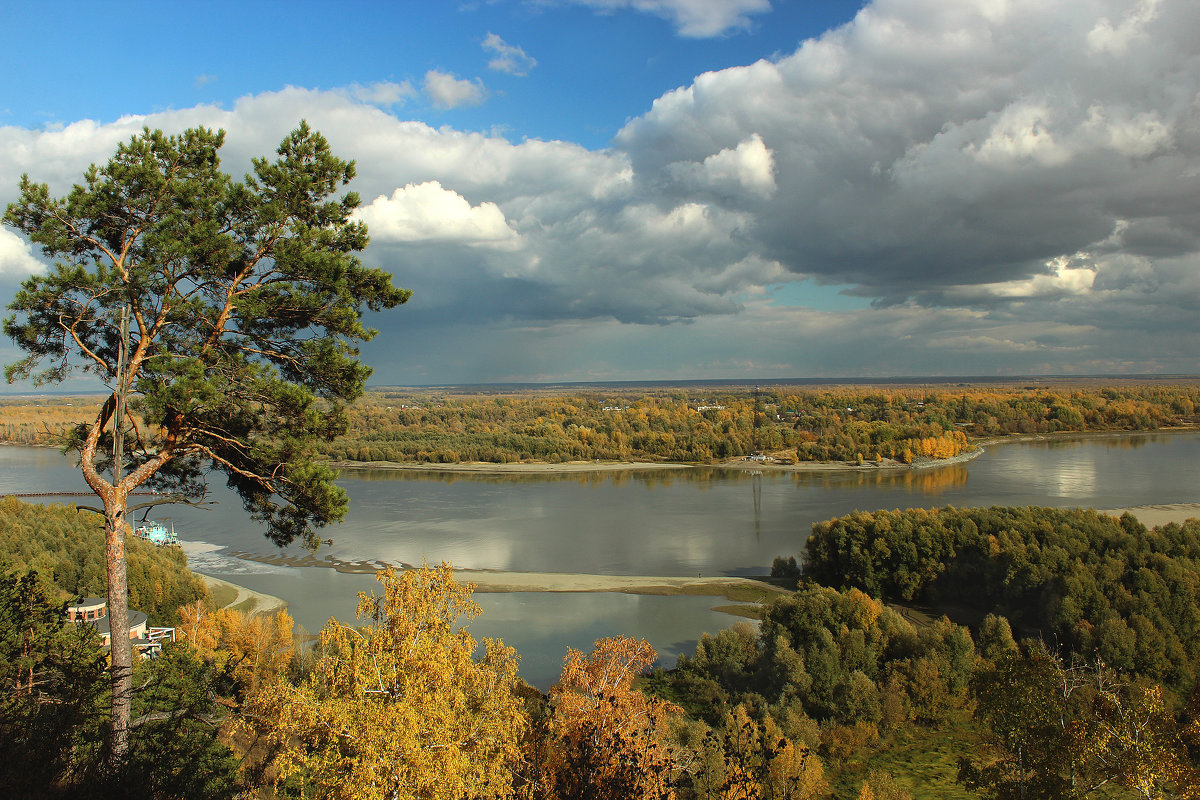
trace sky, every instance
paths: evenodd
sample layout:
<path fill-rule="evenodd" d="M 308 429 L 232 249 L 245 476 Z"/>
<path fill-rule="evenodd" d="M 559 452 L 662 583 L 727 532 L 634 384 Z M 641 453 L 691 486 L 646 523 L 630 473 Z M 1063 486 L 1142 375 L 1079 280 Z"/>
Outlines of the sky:
<path fill-rule="evenodd" d="M 361 257 L 415 293 L 408 304 L 368 319 L 381 333 L 362 348 L 375 385 L 433 385 L 502 382 L 1200 373 L 1200 2 L 1184 0 L 447 0 L 440 2 L 0 2 L 0 206 L 13 201 L 24 172 L 60 195 L 144 126 L 175 132 L 199 125 L 227 130 L 222 166 L 239 178 L 304 118 L 358 167 L 354 188 L 373 241 Z M 7 305 L 23 279 L 48 268 L 42 253 L 8 228 L 0 230 L 0 303 Z M 0 362 L 19 357 L 10 340 L 2 340 Z"/>

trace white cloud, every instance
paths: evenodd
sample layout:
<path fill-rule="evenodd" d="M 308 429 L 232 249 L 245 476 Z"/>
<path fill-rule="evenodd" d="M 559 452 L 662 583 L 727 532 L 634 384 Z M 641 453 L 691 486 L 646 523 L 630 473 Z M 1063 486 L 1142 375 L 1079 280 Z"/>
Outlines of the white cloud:
<path fill-rule="evenodd" d="M 24 278 L 32 274 L 43 273 L 46 265 L 35 257 L 28 242 L 6 228 L 0 227 L 0 276 L 9 277 Z"/>
<path fill-rule="evenodd" d="M 773 60 L 707 73 L 656 100 L 646 113 L 629 121 L 608 148 L 593 151 L 567 141 L 520 141 L 402 119 L 385 103 L 398 89 L 319 91 L 295 87 L 242 98 L 229 110 L 206 106 L 98 122 L 82 120 L 53 131 L 0 127 L 0 203 L 12 200 L 22 171 L 64 193 L 87 166 L 146 125 L 174 131 L 197 123 L 229 130 L 224 166 L 239 175 L 303 117 L 328 137 L 337 153 L 358 160 L 357 192 L 375 200 L 361 210 L 374 236 L 365 260 L 387 266 L 416 295 L 404 310 L 372 325 L 439 341 L 437 354 L 462 380 L 526 376 L 637 377 L 620 369 L 618 351 L 646 377 L 702 377 L 771 368 L 774 374 L 862 375 L 1129 370 L 1133 365 L 1191 373 L 1200 343 L 1200 102 L 1200 9 L 1182 0 L 1132 6 L 1122 0 L 876 0 L 848 24 Z M 763 288 L 805 278 L 875 302 L 870 309 L 833 314 L 773 304 Z M 449 77 L 446 106 L 483 95 L 482 84 Z M 562 345 L 551 358 L 519 350 L 541 337 Z M 5 274 L 33 268 L 19 249 L 4 262 Z M 456 333 L 445 326 L 466 319 L 475 327 Z M 666 4 L 638 6 L 665 15 Z"/>
<path fill-rule="evenodd" d="M 521 47 L 508 44 L 496 34 L 489 32 L 482 45 L 485 50 L 491 52 L 493 56 L 487 65 L 490 69 L 518 76 L 524 76 L 537 65 L 537 61 L 526 53 Z"/>
<path fill-rule="evenodd" d="M 958 287 L 948 291 L 939 300 L 940 304 L 951 303 L 958 305 L 986 304 L 998 301 L 1022 301 L 1034 299 L 1047 299 L 1058 300 L 1068 296 L 1085 294 L 1091 291 L 1099 271 L 1095 266 L 1087 264 L 1089 254 L 1081 253 L 1073 256 L 1061 256 L 1046 263 L 1046 272 L 1024 279 L 973 286 Z"/>
<path fill-rule="evenodd" d="M 482 82 L 477 79 L 474 81 L 458 78 L 452 74 L 430 69 L 425 75 L 423 90 L 433 104 L 439 108 L 448 109 L 464 106 L 472 106 L 481 104 L 487 95 Z"/>
<path fill-rule="evenodd" d="M 677 179 L 696 189 L 708 189 L 719 192 L 752 195 L 762 198 L 768 198 L 777 190 L 774 175 L 774 154 L 764 143 L 761 136 L 756 133 L 733 148 L 726 148 L 704 158 L 702 162 L 678 162 L 668 165 L 667 172 Z"/>
<path fill-rule="evenodd" d="M 1126 14 L 1118 25 L 1114 27 L 1108 16 L 1101 17 L 1089 32 L 1086 39 L 1090 51 L 1101 53 L 1107 52 L 1119 56 L 1123 54 L 1134 40 L 1145 35 L 1145 28 L 1154 18 L 1161 0 L 1142 0 Z"/>
<path fill-rule="evenodd" d="M 749 29 L 753 23 L 752 16 L 771 11 L 771 0 L 564 0 L 606 12 L 627 9 L 653 14 L 671 22 L 681 36 L 692 38 L 706 38 L 725 34 L 732 31 Z"/>
<path fill-rule="evenodd" d="M 382 81 L 365 85 L 353 84 L 345 90 L 349 96 L 364 103 L 381 106 L 392 106 L 401 104 L 406 100 L 415 96 L 417 92 L 409 81 L 398 83 L 387 81 Z"/>
<path fill-rule="evenodd" d="M 480 246 L 514 246 L 518 241 L 518 235 L 507 223 L 496 203 L 486 201 L 474 207 L 460 194 L 445 188 L 436 180 L 397 188 L 390 197 L 381 195 L 369 204 L 359 208 L 355 215 L 367 224 L 372 237 L 391 242 L 420 243 L 457 243 Z"/>

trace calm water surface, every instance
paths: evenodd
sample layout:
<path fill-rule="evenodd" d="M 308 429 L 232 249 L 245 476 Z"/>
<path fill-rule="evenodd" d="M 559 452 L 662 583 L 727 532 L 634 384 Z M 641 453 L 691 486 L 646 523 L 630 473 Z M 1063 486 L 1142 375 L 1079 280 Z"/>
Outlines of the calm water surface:
<path fill-rule="evenodd" d="M 1195 465 L 1200 463 L 1200 433 L 1004 444 L 969 462 L 929 470 L 761 475 L 708 469 L 545 476 L 490 476 L 398 471 L 347 471 L 339 480 L 352 497 L 346 521 L 325 533 L 335 541 L 316 555 L 335 561 L 384 561 L 407 564 L 448 560 L 460 568 L 630 575 L 763 575 L 776 555 L 798 553 L 813 523 L 852 511 L 931 506 L 1022 505 L 1105 507 L 1200 501 Z M 567 646 L 586 649 L 597 637 L 622 633 L 647 637 L 668 661 L 692 648 L 700 634 L 730 625 L 734 618 L 711 611 L 714 599 L 613 594 L 515 594 L 476 595 L 485 612 L 471 627 L 476 636 L 499 636 L 522 653 L 522 676 L 543 688 L 553 680 Z M 266 559 L 280 552 L 258 532 L 223 485 L 214 487 L 212 509 L 173 508 L 163 511 L 189 543 L 193 569 L 285 598 L 298 622 L 315 632 L 331 614 L 350 619 L 356 593 L 374 586 L 373 578 L 320 567 L 282 567 L 231 556 L 232 551 Z M 43 448 L 0 447 L 0 493 L 85 489 L 82 479 L 66 458 Z M 286 554 L 307 555 L 294 546 Z"/>

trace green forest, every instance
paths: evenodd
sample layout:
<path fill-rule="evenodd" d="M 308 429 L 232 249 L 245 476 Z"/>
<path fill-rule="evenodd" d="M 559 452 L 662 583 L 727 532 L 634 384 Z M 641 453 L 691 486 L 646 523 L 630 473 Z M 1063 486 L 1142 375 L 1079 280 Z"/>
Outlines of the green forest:
<path fill-rule="evenodd" d="M 711 464 L 762 453 L 780 462 L 912 463 L 950 458 L 974 451 L 977 442 L 1008 436 L 1115 431 L 1145 431 L 1196 425 L 1200 386 L 1189 383 L 1063 382 L 1029 386 L 747 387 L 591 390 L 545 389 L 508 392 L 418 389 L 369 391 L 349 408 L 349 432 L 323 447 L 325 458 L 340 462 L 393 462 L 437 464 L 599 461 L 636 461 Z M 100 403 L 86 397 L 3 401 L 0 442 L 55 445 L 70 427 L 96 412 Z"/>
<path fill-rule="evenodd" d="M 61 504 L 45 505 L 24 503 L 11 496 L 0 499 L 0 573 L 36 571 L 57 600 L 87 596 L 105 597 L 107 588 L 102 517 L 97 514 Z M 206 598 L 208 593 L 202 581 L 187 568 L 186 556 L 179 547 L 159 547 L 129 535 L 126 539 L 127 573 L 130 607 L 147 613 L 151 625 L 174 625 L 178 622 L 177 611 L 181 606 Z"/>
<path fill-rule="evenodd" d="M 787 387 L 638 391 L 535 392 L 491 395 L 424 391 L 374 391 L 350 407 L 350 433 L 326 447 L 326 455 L 335 460 L 439 463 L 606 460 L 711 463 L 763 453 L 782 461 L 902 462 L 949 458 L 973 450 L 975 441 L 994 437 L 1071 432 L 1152 430 L 1195 424 L 1200 385 L 1127 385 L 1118 386 L 1010 387 L 867 387 L 815 388 Z"/>
<path fill-rule="evenodd" d="M 0 585 L 0 677 L 9 689 L 0 703 L 0 734 L 14 756 L 0 759 L 0 791 L 11 797 L 512 798 L 559 800 L 585 798 L 938 800 L 1200 797 L 1200 648 L 1196 591 L 1200 578 L 1200 521 L 1147 529 L 1133 518 L 1042 508 L 989 508 L 859 513 L 817 524 L 799 556 L 777 558 L 774 579 L 795 589 L 760 608 L 761 625 L 740 624 L 703 639 L 675 668 L 651 670 L 656 654 L 644 641 L 618 637 L 597 641 L 590 652 L 567 650 L 558 682 L 544 694 L 517 678 L 518 654 L 498 641 L 477 642 L 469 632 L 479 608 L 447 565 L 380 574 L 378 588 L 306 646 L 297 641 L 288 615 L 246 617 L 195 597 L 175 610 L 179 639 L 159 660 L 138 664 L 132 768 L 152 773 L 113 775 L 105 771 L 101 744 L 107 711 L 103 659 L 86 630 L 64 623 L 62 589 L 48 581 L 55 560 L 37 553 L 66 550 L 78 511 L 28 506 L 5 498 L 6 528 L 15 520 L 27 526 L 21 538 L 48 541 L 9 563 Z M 40 752 L 55 754 L 33 774 L 13 759 Z"/>

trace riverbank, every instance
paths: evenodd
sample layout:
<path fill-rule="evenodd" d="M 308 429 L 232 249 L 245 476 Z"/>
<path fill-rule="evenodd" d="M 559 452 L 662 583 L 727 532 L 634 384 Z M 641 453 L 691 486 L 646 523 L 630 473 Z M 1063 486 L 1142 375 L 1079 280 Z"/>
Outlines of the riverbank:
<path fill-rule="evenodd" d="M 195 573 L 207 586 L 219 609 L 231 609 L 247 615 L 262 613 L 272 614 L 287 609 L 287 602 L 280 598 L 255 591 L 212 576 Z"/>
<path fill-rule="evenodd" d="M 980 455 L 985 451 L 980 447 L 968 453 L 945 459 L 920 458 L 911 465 L 891 459 L 884 459 L 880 462 L 866 461 L 862 464 L 850 462 L 798 462 L 788 463 L 752 460 L 746 457 L 708 464 L 672 462 L 609 461 L 531 462 L 498 463 L 484 462 L 442 463 L 332 461 L 328 465 L 337 470 L 381 470 L 479 474 L 544 475 L 633 471 L 709 469 L 751 472 L 756 471 L 816 473 L 829 472 L 869 472 L 924 469 L 968 461 Z"/>
<path fill-rule="evenodd" d="M 610 461 L 524 462 L 501 463 L 483 462 L 432 463 L 428 462 L 366 462 L 347 460 L 328 462 L 331 467 L 340 470 L 387 470 L 456 473 L 546 475 L 599 472 L 661 470 L 716 469 L 743 471 L 765 471 L 789 473 L 868 472 L 930 469 L 970 461 L 984 454 L 986 446 L 1037 441 L 1064 441 L 1121 438 L 1140 435 L 1196 433 L 1196 426 L 1180 426 L 1141 431 L 1068 431 L 1039 434 L 1014 434 L 971 441 L 976 449 L 950 458 L 938 459 L 919 457 L 910 465 L 890 458 L 879 462 L 865 461 L 861 464 L 845 461 L 783 463 L 774 461 L 758 461 L 745 457 L 707 464 L 649 461 Z"/>
<path fill-rule="evenodd" d="M 1200 519 L 1200 503 L 1177 503 L 1137 506 L 1103 510 L 1099 513 L 1119 517 L 1128 512 L 1148 528 L 1174 523 L 1181 524 L 1189 519 Z"/>

